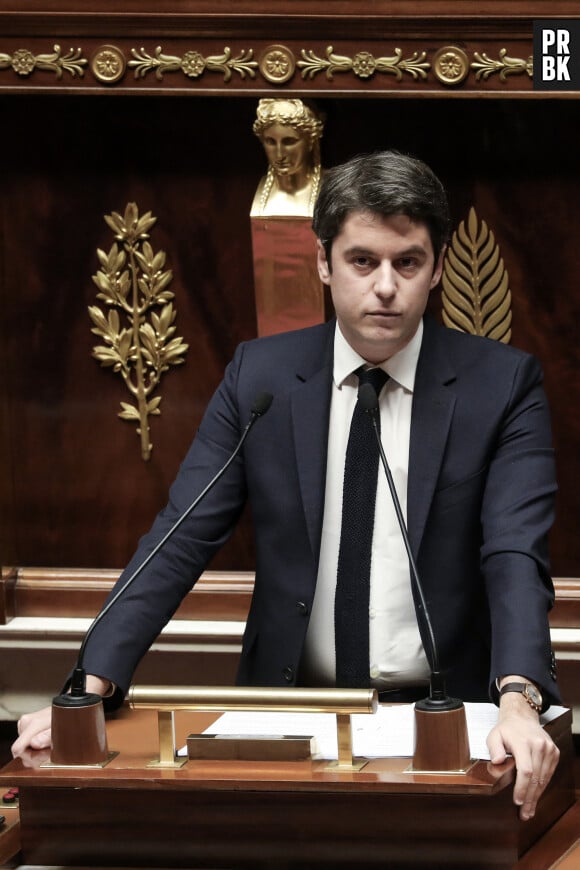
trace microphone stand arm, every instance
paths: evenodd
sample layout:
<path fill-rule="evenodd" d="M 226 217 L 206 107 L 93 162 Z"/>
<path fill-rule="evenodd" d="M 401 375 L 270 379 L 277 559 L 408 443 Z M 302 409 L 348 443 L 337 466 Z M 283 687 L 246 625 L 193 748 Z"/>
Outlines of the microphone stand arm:
<path fill-rule="evenodd" d="M 378 411 L 378 397 L 370 384 L 363 384 L 359 389 L 359 402 L 370 415 L 386 477 L 409 561 L 411 581 L 419 600 L 422 622 L 426 629 L 429 643 L 428 657 L 431 669 L 429 697 L 415 703 L 415 744 L 412 769 L 418 771 L 466 771 L 470 764 L 470 753 L 465 711 L 463 701 L 447 696 L 444 678 L 440 670 L 436 642 L 422 587 L 411 549 L 406 525 L 390 469 L 382 446 L 377 415 Z"/>
<path fill-rule="evenodd" d="M 71 695 L 76 696 L 84 695 L 86 691 L 86 675 L 83 665 L 86 645 L 96 627 L 108 612 L 164 546 L 202 500 L 226 472 L 239 453 L 251 429 L 256 421 L 265 412 L 252 411 L 251 416 L 245 427 L 234 451 L 223 466 L 156 545 L 153 549 L 104 607 L 90 626 L 82 642 L 76 664 L 71 679 Z"/>
<path fill-rule="evenodd" d="M 411 548 L 407 529 L 400 502 L 392 475 L 382 444 L 377 422 L 378 407 L 376 406 L 369 411 L 378 446 L 380 458 L 384 469 L 408 559 L 413 586 L 418 596 L 420 609 L 423 615 L 423 623 L 427 632 L 429 644 L 429 659 L 431 671 L 430 680 L 430 699 L 434 701 L 445 701 L 447 697 L 444 678 L 440 670 L 437 647 L 431 622 L 428 615 L 428 610 L 418 572 Z"/>

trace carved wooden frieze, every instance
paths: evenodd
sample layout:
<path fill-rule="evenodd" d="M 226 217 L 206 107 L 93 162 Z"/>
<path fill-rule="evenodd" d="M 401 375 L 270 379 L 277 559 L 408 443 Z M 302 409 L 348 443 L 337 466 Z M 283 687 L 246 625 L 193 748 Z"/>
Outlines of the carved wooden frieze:
<path fill-rule="evenodd" d="M 21 47 L 11 52 L 0 52 L 0 70 L 10 70 L 21 78 L 27 78 L 38 72 L 46 72 L 53 73 L 56 78 L 60 80 L 66 74 L 75 77 L 82 77 L 88 62 L 86 58 L 82 56 L 82 48 L 70 48 L 64 54 L 59 44 L 54 44 L 51 49 L 43 53 L 38 53 L 26 47 Z"/>
<path fill-rule="evenodd" d="M 35 90 L 76 87 L 83 92 L 114 88 L 121 91 L 152 90 L 186 92 L 249 91 L 257 95 L 274 91 L 323 95 L 369 92 L 379 95 L 403 91 L 418 94 L 465 91 L 472 95 L 499 91 L 522 95 L 533 91 L 532 33 L 528 39 L 505 45 L 491 39 L 489 46 L 447 43 L 433 45 L 432 41 L 412 39 L 310 44 L 296 41 L 266 43 L 257 39 L 244 44 L 219 42 L 215 40 L 169 39 L 164 43 L 132 42 L 124 38 L 96 45 L 87 40 L 83 45 L 64 47 L 64 40 L 55 40 L 40 46 L 38 38 L 10 43 L 0 39 L 0 90 L 22 89 L 23 82 Z"/>

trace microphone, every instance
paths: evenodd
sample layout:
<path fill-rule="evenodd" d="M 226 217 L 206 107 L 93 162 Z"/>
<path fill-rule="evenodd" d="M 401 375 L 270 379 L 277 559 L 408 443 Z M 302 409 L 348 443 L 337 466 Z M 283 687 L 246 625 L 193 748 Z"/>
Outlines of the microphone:
<path fill-rule="evenodd" d="M 370 383 L 365 383 L 359 388 L 358 401 L 364 411 L 369 414 L 376 437 L 381 461 L 387 480 L 408 559 L 412 581 L 419 600 L 419 608 L 422 614 L 424 625 L 429 643 L 428 658 L 431 670 L 430 685 L 430 700 L 438 704 L 446 701 L 445 681 L 439 667 L 439 661 L 438 650 L 430 617 L 424 594 L 411 548 L 408 534 L 400 502 L 389 465 L 382 444 L 377 423 L 378 398 L 374 389 Z"/>
<path fill-rule="evenodd" d="M 249 419 L 233 451 L 225 463 L 201 492 L 179 517 L 153 549 L 97 615 L 87 631 L 80 647 L 76 664 L 71 677 L 70 692 L 54 697 L 52 710 L 53 740 L 51 759 L 54 764 L 90 764 L 103 762 L 107 756 L 106 738 L 102 700 L 100 695 L 86 692 L 86 672 L 84 666 L 84 657 L 87 644 L 96 627 L 130 586 L 150 563 L 178 529 L 226 472 L 238 455 L 249 433 L 256 421 L 267 413 L 273 401 L 272 393 L 261 392 L 256 397 L 252 406 Z M 95 722 L 93 729 L 95 740 L 83 733 L 76 717 L 63 715 L 64 709 L 80 711 L 84 708 L 90 711 L 86 716 L 87 723 L 90 716 Z M 79 738 L 89 745 L 71 750 L 71 746 L 78 744 Z M 90 727 L 86 727 L 85 732 L 91 731 Z"/>
<path fill-rule="evenodd" d="M 240 451 L 250 431 L 257 419 L 265 414 L 269 409 L 273 400 L 272 394 L 264 392 L 257 395 L 251 410 L 250 417 L 234 450 L 226 462 L 214 477 L 178 519 L 97 616 L 88 630 L 80 647 L 77 663 L 72 675 L 70 695 L 75 696 L 83 696 L 86 691 L 86 674 L 83 667 L 84 657 L 86 646 L 94 630 L 100 622 L 126 590 L 149 564 L 161 549 L 225 473 Z"/>
<path fill-rule="evenodd" d="M 429 697 L 417 702 L 415 706 L 416 716 L 416 742 L 413 768 L 427 770 L 464 770 L 469 764 L 469 749 L 463 701 L 447 695 L 444 675 L 440 669 L 438 649 L 429 612 L 422 585 L 412 552 L 407 528 L 390 468 L 383 448 L 377 423 L 378 399 L 376 392 L 369 382 L 359 386 L 358 400 L 361 407 L 369 416 L 375 433 L 381 461 L 385 474 L 409 562 L 411 579 L 419 602 L 418 610 L 421 615 L 428 643 L 427 657 L 430 665 L 430 686 Z M 431 735 L 427 736 L 420 733 L 417 711 L 424 713 L 446 713 L 455 720 L 452 724 L 457 745 L 453 746 L 447 762 L 441 759 L 441 751 L 443 747 L 435 734 L 432 720 L 430 724 Z M 435 751 L 436 759 L 431 758 Z M 418 747 L 417 743 L 426 744 Z"/>

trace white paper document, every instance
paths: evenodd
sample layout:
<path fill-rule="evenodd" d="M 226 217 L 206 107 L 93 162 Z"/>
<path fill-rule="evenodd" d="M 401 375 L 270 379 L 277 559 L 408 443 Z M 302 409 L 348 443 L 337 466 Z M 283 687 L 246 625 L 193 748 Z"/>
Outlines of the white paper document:
<path fill-rule="evenodd" d="M 335 715 L 322 713 L 229 712 L 224 714 L 203 733 L 211 735 L 238 736 L 262 735 L 315 737 L 316 750 L 314 758 L 321 760 L 332 760 L 338 757 Z M 412 757 L 414 750 L 414 704 L 380 706 L 375 714 L 355 714 L 351 717 L 352 727 L 353 756 L 367 758 L 394 757 Z M 497 707 L 490 703 L 465 703 L 471 758 L 489 760 L 486 737 L 497 721 Z M 543 724 L 563 713 L 564 707 L 553 707 L 540 718 Z"/>

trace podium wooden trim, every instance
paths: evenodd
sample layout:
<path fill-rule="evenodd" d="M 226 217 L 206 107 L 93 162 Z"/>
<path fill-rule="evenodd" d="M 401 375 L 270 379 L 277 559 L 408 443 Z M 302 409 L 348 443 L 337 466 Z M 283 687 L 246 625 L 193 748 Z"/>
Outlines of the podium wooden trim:
<path fill-rule="evenodd" d="M 1 814 L 5 816 L 5 821 L 4 825 L 0 826 L 0 867 L 6 864 L 20 851 L 20 839 L 19 812 L 17 808 L 2 806 Z"/>
<path fill-rule="evenodd" d="M 409 758 L 371 759 L 361 772 L 325 771 L 325 762 L 190 762 L 181 769 L 152 769 L 145 766 L 156 751 L 156 711 L 125 711 L 108 723 L 109 745 L 120 754 L 105 768 L 99 770 L 40 768 L 48 753 L 36 752 L 24 761 L 15 759 L 0 774 L 0 785 L 19 785 L 22 864 L 172 867 L 355 867 L 387 864 L 391 867 L 516 867 L 518 860 L 573 804 L 571 717 L 569 710 L 546 727 L 562 750 L 559 768 L 532 821 L 521 823 L 511 797 L 515 768 L 511 759 L 499 767 L 480 761 L 464 776 L 407 773 Z M 183 740 L 192 729 L 202 730 L 216 715 L 176 713 L 177 740 Z"/>

